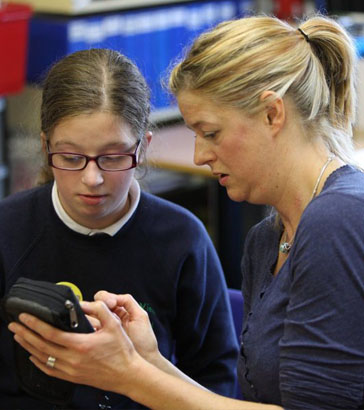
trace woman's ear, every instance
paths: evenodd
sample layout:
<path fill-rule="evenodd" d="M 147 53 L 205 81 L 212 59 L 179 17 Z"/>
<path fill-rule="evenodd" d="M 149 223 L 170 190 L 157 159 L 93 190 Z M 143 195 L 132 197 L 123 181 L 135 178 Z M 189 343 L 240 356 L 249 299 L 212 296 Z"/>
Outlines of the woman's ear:
<path fill-rule="evenodd" d="M 145 137 L 147 141 L 147 146 L 149 146 L 151 142 L 152 138 L 152 133 L 151 131 L 147 131 L 145 135 Z"/>
<path fill-rule="evenodd" d="M 264 111 L 265 122 L 275 133 L 279 132 L 284 126 L 286 117 L 284 101 L 278 94 L 273 91 L 268 90 L 262 93 L 260 99 L 264 107 L 263 113 Z"/>

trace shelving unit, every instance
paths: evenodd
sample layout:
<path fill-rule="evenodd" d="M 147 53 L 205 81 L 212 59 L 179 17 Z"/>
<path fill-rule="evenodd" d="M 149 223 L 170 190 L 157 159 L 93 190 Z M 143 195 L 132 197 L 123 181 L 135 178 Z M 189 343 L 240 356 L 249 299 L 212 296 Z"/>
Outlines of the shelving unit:
<path fill-rule="evenodd" d="M 30 23 L 29 44 L 27 79 L 28 83 L 39 83 L 51 64 L 68 54 L 83 49 L 104 47 L 114 49 L 124 54 L 135 62 L 145 77 L 151 89 L 152 103 L 154 110 L 169 116 L 173 115 L 170 98 L 161 85 L 162 78 L 166 76 L 170 62 L 179 57 L 185 47 L 198 35 L 203 31 L 225 20 L 235 18 L 239 12 L 239 6 L 243 0 L 224 0 L 194 1 L 190 0 L 181 3 L 173 2 L 167 6 L 165 1 L 153 6 L 143 7 L 129 9 L 124 5 L 120 10 L 99 14 L 92 14 L 71 16 L 48 14 L 35 14 Z M 49 4 L 58 4 L 56 1 Z"/>
<path fill-rule="evenodd" d="M 96 13 L 111 11 L 118 11 L 128 9 L 132 9 L 165 5 L 169 5 L 179 3 L 187 3 L 195 0 L 50 0 L 22 0 L 22 2 L 31 5 L 36 12 L 47 13 L 53 13 L 69 15 L 78 15 Z M 11 2 L 15 2 L 19 0 L 7 0 Z"/>

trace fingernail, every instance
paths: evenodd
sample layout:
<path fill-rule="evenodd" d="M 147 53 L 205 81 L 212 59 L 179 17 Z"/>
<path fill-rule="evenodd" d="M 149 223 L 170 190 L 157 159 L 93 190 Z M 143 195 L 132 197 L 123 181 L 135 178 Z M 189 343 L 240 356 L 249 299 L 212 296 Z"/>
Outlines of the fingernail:
<path fill-rule="evenodd" d="M 82 309 L 86 309 L 90 306 L 90 302 L 85 301 L 81 301 L 80 304 L 80 305 Z"/>
<path fill-rule="evenodd" d="M 29 315 L 25 314 L 26 313 L 21 313 L 19 316 L 19 320 L 23 323 L 28 323 L 30 318 Z"/>
<path fill-rule="evenodd" d="M 9 330 L 14 333 L 16 328 L 16 326 L 14 322 L 13 322 L 9 324 L 8 327 Z"/>

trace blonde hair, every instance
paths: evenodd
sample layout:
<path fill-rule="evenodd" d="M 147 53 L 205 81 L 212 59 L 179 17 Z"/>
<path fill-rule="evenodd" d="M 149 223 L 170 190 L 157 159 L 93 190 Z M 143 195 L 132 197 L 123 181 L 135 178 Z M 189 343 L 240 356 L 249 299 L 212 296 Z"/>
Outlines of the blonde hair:
<path fill-rule="evenodd" d="M 175 96 L 182 90 L 199 91 L 216 102 L 244 110 L 248 114 L 255 114 L 261 107 L 260 96 L 264 90 L 272 90 L 281 97 L 287 96 L 293 101 L 309 135 L 321 135 L 330 151 L 345 161 L 353 164 L 352 126 L 355 120 L 356 95 L 355 90 L 355 69 L 356 53 L 352 40 L 342 27 L 333 20 L 322 16 L 316 16 L 301 23 L 300 28 L 305 34 L 277 18 L 264 16 L 257 16 L 221 23 L 215 28 L 197 38 L 183 60 L 175 65 L 169 77 L 169 88 Z"/>

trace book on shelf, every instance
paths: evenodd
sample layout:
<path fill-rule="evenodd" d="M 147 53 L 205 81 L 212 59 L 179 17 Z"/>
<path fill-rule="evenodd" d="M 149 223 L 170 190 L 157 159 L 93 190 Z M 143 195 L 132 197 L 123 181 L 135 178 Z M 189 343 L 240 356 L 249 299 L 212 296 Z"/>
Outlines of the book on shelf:
<path fill-rule="evenodd" d="M 35 14 L 31 20 L 30 27 L 27 72 L 28 84 L 41 83 L 45 73 L 53 63 L 68 54 L 79 50 L 93 48 L 107 48 L 118 50 L 135 62 L 145 77 L 151 89 L 153 111 L 169 109 L 174 103 L 162 85 L 163 80 L 168 77 L 168 71 L 171 63 L 180 57 L 184 50 L 198 34 L 222 21 L 234 18 L 237 13 L 237 5 L 235 0 L 211 0 L 142 9 L 128 10 L 121 13 L 117 12 L 76 16 L 65 16 L 45 14 Z"/>

